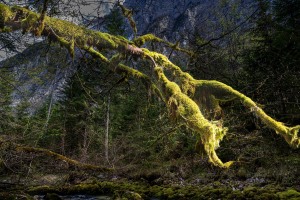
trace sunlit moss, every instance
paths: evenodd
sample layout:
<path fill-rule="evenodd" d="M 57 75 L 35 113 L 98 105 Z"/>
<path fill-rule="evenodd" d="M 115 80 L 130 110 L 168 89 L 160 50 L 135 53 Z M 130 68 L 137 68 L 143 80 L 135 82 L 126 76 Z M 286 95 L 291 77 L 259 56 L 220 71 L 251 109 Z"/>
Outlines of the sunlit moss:
<path fill-rule="evenodd" d="M 202 146 L 209 158 L 209 161 L 215 165 L 220 167 L 227 168 L 233 163 L 232 161 L 224 164 L 218 157 L 215 151 L 219 146 L 220 141 L 221 141 L 227 132 L 227 128 L 218 127 L 216 124 L 212 123 L 205 118 L 201 112 L 197 104 L 190 98 L 186 94 L 182 93 L 180 87 L 176 83 L 169 81 L 163 72 L 162 68 L 156 67 L 155 69 L 157 76 L 161 83 L 167 103 L 168 108 L 170 113 L 172 117 L 184 121 L 189 128 L 194 131 L 195 134 L 199 134 L 197 138 L 199 140 L 198 144 Z"/>
<path fill-rule="evenodd" d="M 179 46 L 179 42 L 177 42 L 174 44 L 172 43 L 155 36 L 156 35 L 151 34 L 147 34 L 143 35 L 134 39 L 133 41 L 136 46 L 140 47 L 146 43 L 147 42 L 156 42 L 165 44 L 167 46 L 173 50 L 174 50 L 178 51 L 183 52 L 191 56 L 193 55 L 193 52 L 186 49 L 180 48 Z"/>
<path fill-rule="evenodd" d="M 238 99 L 247 107 L 253 112 L 255 116 L 261 119 L 263 123 L 267 125 L 270 128 L 276 131 L 276 133 L 281 135 L 291 147 L 296 148 L 300 147 L 300 139 L 298 135 L 299 130 L 300 126 L 290 127 L 285 126 L 282 122 L 279 122 L 272 118 L 263 111 L 253 100 L 229 86 L 223 83 L 217 81 L 211 80 L 213 81 L 203 80 L 198 80 L 194 82 L 197 87 L 209 87 L 213 90 L 215 89 L 220 90 L 220 89 L 229 93 L 236 97 Z"/>
<path fill-rule="evenodd" d="M 150 41 L 163 42 L 163 40 L 157 37 L 152 34 L 147 34 L 142 36 L 141 36 L 135 39 L 134 38 L 134 43 L 138 46 L 140 47 L 141 46 L 145 44 L 145 43 Z"/>
<path fill-rule="evenodd" d="M 148 49 L 143 49 L 144 53 L 152 58 L 153 58 L 157 65 L 162 66 L 162 67 L 172 71 L 174 76 L 178 82 L 177 84 L 181 87 L 183 93 L 187 94 L 192 97 L 195 91 L 194 79 L 191 75 L 187 73 L 182 71 L 179 67 L 171 62 L 166 56 L 159 53 L 149 51 Z"/>
<path fill-rule="evenodd" d="M 220 112 L 220 108 L 219 101 L 228 101 L 228 97 L 224 98 L 220 97 L 216 98 L 216 91 L 221 91 L 231 95 L 230 99 L 234 98 L 238 99 L 270 128 L 273 129 L 285 139 L 290 146 L 297 148 L 300 146 L 300 141 L 298 134 L 300 126 L 288 127 L 270 117 L 251 99 L 227 85 L 217 81 L 201 80 L 196 80 L 189 74 L 182 71 L 180 67 L 171 62 L 167 57 L 159 53 L 150 51 L 148 49 L 136 47 L 143 44 L 147 41 L 163 41 L 152 35 L 146 35 L 138 38 L 134 41 L 137 46 L 124 38 L 113 36 L 109 34 L 86 29 L 66 21 L 47 17 L 47 15 L 40 25 L 39 14 L 30 11 L 24 8 L 16 7 L 10 8 L 0 3 L 0 27 L 1 31 L 5 31 L 22 29 L 26 32 L 30 32 L 36 35 L 42 34 L 47 37 L 56 41 L 69 50 L 70 54 L 74 56 L 74 47 L 86 50 L 90 54 L 111 66 L 115 65 L 101 53 L 103 49 L 113 50 L 123 55 L 133 55 L 138 56 L 143 60 L 150 60 L 155 68 L 156 78 L 155 82 L 162 87 L 156 88 L 157 92 L 165 101 L 170 113 L 170 116 L 176 120 L 184 122 L 197 136 L 198 140 L 197 145 L 202 147 L 207 154 L 210 162 L 217 166 L 226 168 L 230 166 L 232 162 L 223 163 L 218 157 L 215 151 L 219 146 L 219 142 L 223 139 L 227 131 L 220 123 L 216 122 L 213 118 L 209 119 L 201 112 L 200 108 L 203 108 L 202 102 L 197 100 L 196 92 L 204 88 L 208 88 L 211 92 L 206 96 L 214 113 Z M 151 78 L 136 70 L 126 67 L 117 61 L 115 66 L 111 67 L 115 69 L 119 67 L 119 71 L 126 71 L 127 75 L 137 78 L 140 78 L 152 86 L 156 87 Z M 132 17 L 132 13 L 124 7 L 124 12 L 126 16 Z M 178 44 L 171 45 L 173 49 L 179 49 Z M 170 81 L 171 76 L 175 81 Z M 112 62 L 115 62 L 113 58 Z"/>
<path fill-rule="evenodd" d="M 91 47 L 86 46 L 82 48 L 91 54 L 89 55 L 91 55 L 96 58 L 100 59 L 102 62 L 109 63 L 109 61 L 104 55 L 97 51 L 93 48 Z"/>
<path fill-rule="evenodd" d="M 75 52 L 74 47 L 75 49 L 74 44 L 74 40 L 68 41 L 61 37 L 59 37 L 57 36 L 56 38 L 58 42 L 61 46 L 66 48 L 72 57 L 74 57 L 74 50 Z"/>
<path fill-rule="evenodd" d="M 145 78 L 150 80 L 149 77 L 139 71 L 129 67 L 123 64 L 119 64 L 119 66 L 118 67 L 122 69 L 127 73 L 135 78 Z"/>

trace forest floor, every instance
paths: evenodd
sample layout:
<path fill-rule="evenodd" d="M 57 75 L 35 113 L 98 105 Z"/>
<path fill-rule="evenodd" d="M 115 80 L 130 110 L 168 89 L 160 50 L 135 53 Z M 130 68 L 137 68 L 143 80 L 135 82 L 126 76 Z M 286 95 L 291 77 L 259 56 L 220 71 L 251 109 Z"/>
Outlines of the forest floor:
<path fill-rule="evenodd" d="M 210 166 L 205 172 L 190 174 L 183 177 L 178 167 L 170 167 L 168 171 L 163 172 L 163 168 L 139 169 L 135 166 L 130 169 L 108 172 L 99 172 L 83 171 L 75 168 L 68 170 L 64 169 L 60 171 L 48 169 L 41 173 L 32 173 L 25 176 L 11 173 L 0 177 L 0 199 L 5 199 L 44 200 L 71 199 L 75 200 L 84 199 L 124 199 L 137 199 L 149 199 L 153 200 L 164 199 L 295 199 L 300 199 L 300 182 L 287 182 L 283 179 L 277 180 L 272 177 L 268 177 L 248 176 L 245 168 L 242 169 L 238 168 L 225 171 Z M 278 177 L 280 172 L 278 170 Z"/>
<path fill-rule="evenodd" d="M 186 153 L 176 157 L 174 152 L 170 152 L 167 157 L 159 156 L 137 158 L 129 163 L 124 162 L 116 165 L 114 170 L 107 172 L 83 169 L 70 165 L 65 162 L 45 156 L 15 152 L 6 152 L 6 157 L 11 159 L 2 163 L 0 174 L 0 199 L 51 200 L 70 199 L 74 200 L 85 199 L 93 200 L 100 199 L 138 199 L 149 199 L 153 200 L 168 199 L 252 199 L 300 199 L 300 162 L 299 149 L 294 150 L 289 148 L 279 137 L 272 140 L 268 136 L 260 138 L 263 142 L 255 142 L 248 139 L 245 146 L 244 141 L 234 142 L 230 141 L 223 144 L 218 152 L 223 160 L 233 159 L 238 160 L 231 168 L 225 170 L 212 166 L 205 157 L 201 159 L 199 155 Z M 13 159 L 22 157 L 23 159 Z"/>
<path fill-rule="evenodd" d="M 39 177 L 19 179 L 19 184 L 14 184 L 10 183 L 6 180 L 11 177 L 2 178 L 1 183 L 1 188 L 6 188 L 0 192 L 0 199 L 90 199 L 296 199 L 300 199 L 300 185 L 290 186 L 284 186 L 264 180 L 259 180 L 247 179 L 243 181 L 224 180 L 218 181 L 211 181 L 205 184 L 204 183 L 190 182 L 184 181 L 178 182 L 169 178 L 169 184 L 152 184 L 145 180 L 141 180 L 137 181 L 128 179 L 123 177 L 104 177 L 103 173 L 96 176 L 92 176 L 85 174 L 73 173 L 71 174 L 49 174 L 39 175 Z"/>

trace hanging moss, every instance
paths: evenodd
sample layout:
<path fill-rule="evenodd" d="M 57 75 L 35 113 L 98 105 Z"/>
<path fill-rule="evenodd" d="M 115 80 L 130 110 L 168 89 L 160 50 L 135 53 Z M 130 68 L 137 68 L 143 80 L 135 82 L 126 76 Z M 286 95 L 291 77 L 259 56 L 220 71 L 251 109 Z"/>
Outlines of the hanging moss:
<path fill-rule="evenodd" d="M 300 145 L 300 140 L 298 134 L 300 126 L 288 127 L 270 117 L 253 101 L 248 97 L 227 85 L 217 81 L 201 80 L 196 80 L 189 74 L 181 70 L 181 68 L 174 64 L 165 56 L 159 53 L 150 51 L 147 49 L 137 47 L 151 40 L 165 43 L 171 46 L 173 49 L 180 50 L 178 44 L 172 45 L 152 35 L 146 35 L 136 39 L 134 42 L 105 33 L 89 30 L 66 21 L 45 16 L 42 26 L 39 26 L 39 14 L 30 11 L 24 8 L 16 7 L 10 8 L 0 3 L 0 31 L 18 30 L 22 29 L 26 32 L 30 32 L 36 35 L 42 34 L 49 38 L 54 38 L 73 55 L 75 46 L 85 50 L 93 56 L 108 64 L 113 68 L 120 68 L 118 70 L 136 78 L 140 78 L 157 90 L 157 94 L 165 101 L 170 113 L 170 116 L 179 122 L 183 122 L 196 134 L 198 139 L 197 146 L 202 148 L 208 156 L 210 162 L 217 166 L 226 168 L 230 166 L 232 162 L 223 163 L 218 157 L 215 151 L 219 146 L 219 142 L 223 139 L 228 129 L 223 127 L 221 122 L 213 119 L 214 117 L 207 118 L 203 111 L 205 108 L 202 101 L 198 99 L 196 93 L 205 89 L 210 89 L 206 97 L 213 113 L 217 113 L 221 111 L 219 101 L 237 98 L 270 128 L 273 129 L 284 138 L 291 147 L 298 148 Z M 150 60 L 155 67 L 156 81 L 160 86 L 158 89 L 151 78 L 138 71 L 124 66 L 116 59 L 111 61 L 101 54 L 102 49 L 114 50 L 123 55 L 128 54 L 138 56 L 142 59 Z M 124 7 L 120 6 L 123 10 L 124 15 L 128 17 L 132 20 L 132 12 Z M 219 90 L 226 94 L 225 99 L 216 95 Z M 174 80 L 172 83 L 166 75 L 170 73 Z"/>
<path fill-rule="evenodd" d="M 135 78 L 138 78 L 149 79 L 150 81 L 149 77 L 139 71 L 124 65 L 125 64 L 119 64 L 118 68 L 119 68 L 123 70 L 127 73 Z"/>
<path fill-rule="evenodd" d="M 74 48 L 75 48 L 74 44 L 74 40 L 71 40 L 70 42 L 61 37 L 56 36 L 58 37 L 56 37 L 58 43 L 63 47 L 65 47 L 68 51 L 71 56 L 74 57 L 75 52 L 73 51 L 75 51 Z"/>
<path fill-rule="evenodd" d="M 290 127 L 285 126 L 282 122 L 279 122 L 275 120 L 265 113 L 253 100 L 241 93 L 235 90 L 231 87 L 223 83 L 216 81 L 195 80 L 194 82 L 197 87 L 208 87 L 212 89 L 221 90 L 226 91 L 226 92 L 231 94 L 241 101 L 241 102 L 253 112 L 255 116 L 261 119 L 263 123 L 267 125 L 270 128 L 276 131 L 276 133 L 281 135 L 291 147 L 295 148 L 299 148 L 300 144 L 300 139 L 298 135 L 299 130 L 300 126 Z"/>
<path fill-rule="evenodd" d="M 197 134 L 198 142 L 197 144 L 202 146 L 209 158 L 210 162 L 217 166 L 225 168 L 229 167 L 233 162 L 231 161 L 224 164 L 218 157 L 215 151 L 219 146 L 220 141 L 221 141 L 227 132 L 227 128 L 218 127 L 215 123 L 211 123 L 204 117 L 195 101 L 194 101 L 185 94 L 181 92 L 180 87 L 174 82 L 169 81 L 163 72 L 162 68 L 156 66 L 155 70 L 158 78 L 159 79 L 163 89 L 164 95 L 166 99 L 168 108 L 172 116 L 179 120 L 183 120 L 190 129 L 196 134 Z"/>
<path fill-rule="evenodd" d="M 195 102 L 196 102 L 204 116 L 208 119 L 211 120 L 222 120 L 223 116 L 222 111 L 222 109 L 220 105 L 220 100 L 216 98 L 215 94 L 211 94 L 213 93 L 211 89 L 203 87 L 199 88 L 200 87 L 195 88 L 195 92 L 193 98 Z M 223 122 L 221 121 L 216 121 L 219 122 Z"/>
<path fill-rule="evenodd" d="M 270 128 L 274 130 L 279 134 L 283 136 L 287 142 L 291 147 L 298 148 L 300 144 L 300 140 L 298 134 L 300 126 L 291 127 L 287 127 L 282 123 L 275 120 L 266 114 L 262 109 L 257 106 L 257 104 L 243 94 L 235 90 L 229 86 L 225 84 L 221 83 L 217 81 L 201 80 L 196 80 L 188 74 L 184 72 L 182 72 L 180 68 L 172 63 L 164 56 L 160 54 L 153 52 L 144 49 L 145 54 L 149 55 L 154 59 L 157 64 L 173 71 L 176 76 L 181 80 L 181 86 L 183 89 L 182 93 L 187 94 L 187 91 L 195 92 L 195 88 L 200 88 L 204 87 L 209 88 L 213 91 L 214 90 L 220 90 L 226 93 L 230 94 L 236 98 L 240 99 L 245 106 L 251 109 L 255 114 L 258 117 Z M 209 156 L 210 161 L 219 166 L 222 166 L 222 162 L 218 158 L 215 151 L 209 150 L 214 148 L 212 146 L 216 147 L 219 145 L 212 145 L 210 144 L 213 139 L 207 139 L 208 137 L 205 139 L 205 138 L 201 141 L 205 149 Z M 204 135 L 214 134 L 215 131 L 222 134 L 222 138 L 226 133 L 226 131 L 218 130 L 219 126 L 216 129 L 211 126 L 212 130 L 207 131 L 208 133 Z M 210 96 L 210 100 L 214 104 L 213 107 L 220 109 L 219 105 L 214 96 Z M 225 167 L 233 163 L 232 162 L 228 162 L 224 167 Z M 185 89 L 184 91 L 184 87 L 189 88 L 194 88 L 189 90 Z M 198 130 L 199 132 L 203 134 L 204 130 Z M 174 106 L 173 104 L 172 108 L 179 107 L 178 105 Z M 219 142 L 217 139 L 215 142 Z M 207 123 L 212 123 L 211 121 Z"/>
<path fill-rule="evenodd" d="M 109 63 L 109 60 L 102 54 L 94 49 L 95 48 L 85 46 L 83 49 L 90 53 L 90 55 L 91 55 L 96 58 L 100 59 L 102 62 Z"/>

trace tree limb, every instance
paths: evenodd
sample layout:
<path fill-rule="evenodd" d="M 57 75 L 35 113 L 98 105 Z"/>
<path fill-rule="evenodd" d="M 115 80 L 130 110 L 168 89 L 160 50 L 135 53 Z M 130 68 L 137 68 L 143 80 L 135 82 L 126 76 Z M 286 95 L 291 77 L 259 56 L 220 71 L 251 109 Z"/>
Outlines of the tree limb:
<path fill-rule="evenodd" d="M 192 130 L 198 139 L 197 144 L 202 146 L 208 156 L 210 162 L 216 166 L 223 168 L 228 168 L 234 161 L 229 161 L 224 163 L 219 159 L 215 151 L 219 146 L 220 142 L 226 134 L 227 128 L 222 126 L 222 124 L 205 118 L 201 110 L 201 101 L 197 101 L 195 94 L 198 90 L 205 88 L 209 88 L 213 91 L 209 97 L 215 104 L 215 108 L 220 106 L 214 96 L 214 90 L 227 93 L 241 100 L 243 104 L 259 117 L 268 127 L 274 130 L 283 137 L 291 147 L 298 148 L 300 143 L 298 133 L 300 126 L 288 127 L 270 117 L 248 97 L 227 85 L 217 81 L 201 80 L 196 80 L 189 74 L 182 71 L 180 67 L 171 62 L 167 57 L 159 53 L 151 51 L 147 49 L 136 46 L 149 39 L 144 37 L 133 42 L 121 37 L 115 36 L 109 34 L 91 30 L 76 25 L 69 22 L 45 16 L 45 25 L 40 34 L 59 43 L 63 46 L 68 49 L 70 53 L 74 52 L 74 48 L 83 49 L 94 57 L 99 59 L 116 71 L 127 73 L 135 78 L 139 78 L 152 86 L 165 102 L 171 117 L 182 123 Z M 23 32 L 29 32 L 38 35 L 34 29 L 36 23 L 39 19 L 39 15 L 24 8 L 16 7 L 11 8 L 0 3 L 0 31 L 10 31 L 23 29 Z M 154 65 L 155 79 L 153 80 L 148 76 L 135 69 L 126 66 L 121 63 L 117 57 L 113 57 L 109 59 L 100 52 L 104 49 L 114 51 L 122 55 L 131 55 L 136 56 L 144 60 L 148 60 Z M 36 149 L 36 151 L 45 153 L 59 158 L 61 157 L 46 150 Z M 23 149 L 31 152 L 32 148 L 23 148 Z M 170 75 L 176 80 L 170 82 Z M 160 41 L 158 38 L 151 38 L 155 40 Z M 165 73 L 167 71 L 172 73 Z M 75 162 L 68 160 L 72 163 Z M 166 74 L 172 74 L 167 76 Z"/>

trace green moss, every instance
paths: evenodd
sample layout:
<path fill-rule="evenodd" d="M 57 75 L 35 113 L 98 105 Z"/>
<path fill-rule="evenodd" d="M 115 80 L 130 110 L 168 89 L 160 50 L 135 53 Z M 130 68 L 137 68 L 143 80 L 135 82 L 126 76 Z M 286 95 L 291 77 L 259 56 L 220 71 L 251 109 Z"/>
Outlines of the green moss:
<path fill-rule="evenodd" d="M 139 47 L 143 45 L 147 42 L 151 41 L 160 42 L 164 42 L 163 40 L 159 38 L 152 34 L 147 34 L 142 36 L 141 36 L 135 39 L 133 40 L 135 41 L 133 41 L 135 45 L 139 46 Z"/>
<path fill-rule="evenodd" d="M 75 194 L 82 193 L 80 194 L 112 195 L 114 199 L 130 199 L 135 200 L 155 198 L 164 199 L 196 199 L 194 200 L 203 199 L 251 199 L 264 200 L 291 199 L 295 200 L 300 198 L 300 193 L 294 189 L 290 189 L 286 191 L 282 191 L 283 189 L 277 186 L 272 185 L 268 185 L 262 188 L 256 187 L 247 187 L 242 190 L 234 190 L 230 187 L 220 184 L 221 183 L 208 186 L 202 185 L 189 185 L 183 186 L 161 185 L 155 185 L 151 186 L 144 183 L 122 181 L 110 182 L 105 181 L 101 182 L 98 182 L 74 185 L 52 188 L 44 186 L 35 187 L 35 189 L 31 189 L 31 194 L 44 194 L 48 193 L 65 194 Z"/>
<path fill-rule="evenodd" d="M 102 54 L 94 49 L 95 48 L 85 46 L 83 49 L 84 49 L 88 52 L 95 58 L 97 58 L 101 60 L 101 61 L 105 63 L 109 63 L 109 60 Z"/>
<path fill-rule="evenodd" d="M 288 137 L 285 138 L 290 145 L 294 148 L 299 148 L 300 146 L 300 139 L 298 135 L 299 134 L 300 126 L 300 125 L 294 127 L 288 128 Z"/>
<path fill-rule="evenodd" d="M 183 52 L 188 54 L 189 55 L 193 55 L 193 52 L 189 51 L 185 49 L 180 48 L 179 46 L 179 42 L 178 42 L 174 44 L 164 40 L 152 34 L 145 34 L 147 35 L 143 35 L 133 40 L 134 44 L 140 47 L 146 43 L 147 42 L 155 42 L 162 43 L 174 50 Z"/>
<path fill-rule="evenodd" d="M 95 194 L 99 194 L 102 190 L 101 186 L 97 184 L 79 184 L 74 186 L 73 186 L 68 189 L 67 192 L 70 194 L 82 193 Z"/>
<path fill-rule="evenodd" d="M 119 38 L 114 37 L 109 34 L 105 33 L 97 32 L 97 37 L 95 38 L 98 38 L 105 42 L 104 45 L 102 41 L 101 47 L 104 48 L 114 48 L 112 49 L 118 48 L 118 42 L 120 42 Z M 98 40 L 94 43 L 100 43 L 100 41 Z"/>
<path fill-rule="evenodd" d="M 123 5 L 118 2 L 118 5 L 121 9 L 123 14 L 128 20 L 129 21 L 132 28 L 134 32 L 134 33 L 136 37 L 137 31 L 137 29 L 136 24 L 133 18 L 133 14 L 132 10 L 130 10 Z"/>
<path fill-rule="evenodd" d="M 281 192 L 278 192 L 277 194 L 279 197 L 281 199 L 286 200 L 284 199 L 289 200 L 295 200 L 300 199 L 300 192 L 297 191 L 293 189 L 289 189 L 289 190 Z"/>
<path fill-rule="evenodd" d="M 45 25 L 46 25 L 50 28 L 59 36 L 63 37 L 67 37 L 71 40 L 72 36 L 77 37 L 75 36 L 80 36 L 84 37 L 85 31 L 85 29 L 79 26 L 77 26 L 70 22 L 54 18 L 52 18 L 45 16 L 44 23 L 45 21 Z"/>
<path fill-rule="evenodd" d="M 260 118 L 262 121 L 264 123 L 270 128 L 274 130 L 283 137 L 290 146 L 294 148 L 298 148 L 300 145 L 300 139 L 298 135 L 298 132 L 300 128 L 300 126 L 290 127 L 285 126 L 282 122 L 279 122 L 272 118 L 263 111 L 253 100 L 241 93 L 235 90 L 231 87 L 223 83 L 217 81 L 211 80 L 213 81 L 203 80 L 194 80 L 196 87 L 208 87 L 212 89 L 221 90 L 222 90 L 230 94 L 231 94 L 237 98 L 247 107 L 253 112 L 255 116 Z"/>
<path fill-rule="evenodd" d="M 233 163 L 232 161 L 224 163 L 219 159 L 215 151 L 219 147 L 219 143 L 223 138 L 227 132 L 226 128 L 219 127 L 215 124 L 210 122 L 204 117 L 195 101 L 194 101 L 181 91 L 180 87 L 174 82 L 169 81 L 163 72 L 162 68 L 156 66 L 155 71 L 160 82 L 162 86 L 164 95 L 166 99 L 168 108 L 170 113 L 170 116 L 178 120 L 182 120 L 186 123 L 187 127 L 193 130 L 198 136 L 198 144 L 203 145 L 203 148 L 208 156 L 210 162 L 219 167 L 227 168 Z"/>
<path fill-rule="evenodd" d="M 278 196 L 276 194 L 269 192 L 265 192 L 261 193 L 258 197 L 258 194 L 257 197 L 254 199 L 269 200 L 274 200 L 278 199 Z"/>
<path fill-rule="evenodd" d="M 114 169 L 106 168 L 104 167 L 87 164 L 82 163 L 78 161 L 71 159 L 62 155 L 46 149 L 41 148 L 37 148 L 29 147 L 25 146 L 15 145 L 15 149 L 18 151 L 22 151 L 32 153 L 40 153 L 54 158 L 68 163 L 74 166 L 81 168 L 81 169 L 99 171 L 103 171 L 109 172 L 107 171 L 111 171 Z M 12 145 L 14 145 L 13 143 Z"/>
<path fill-rule="evenodd" d="M 75 50 L 74 40 L 73 39 L 70 41 L 68 41 L 61 37 L 57 36 L 56 37 L 57 41 L 61 46 L 66 48 L 71 56 L 74 58 Z"/>
<path fill-rule="evenodd" d="M 8 33 L 12 31 L 13 30 L 9 27 L 4 27 L 1 29 L 0 27 L 0 32 L 4 33 Z"/>
<path fill-rule="evenodd" d="M 189 79 L 185 78 L 185 74 L 183 77 L 179 77 L 181 78 L 180 83 L 181 81 L 180 86 L 181 88 L 183 93 L 188 95 L 189 96 L 193 97 L 192 96 L 194 95 L 195 91 L 195 87 L 192 81 L 189 81 Z"/>
<path fill-rule="evenodd" d="M 34 30 L 36 27 L 39 17 L 36 13 L 30 12 L 26 13 L 26 18 L 21 21 L 21 25 L 23 30 L 23 33 L 29 32 Z"/>
<path fill-rule="evenodd" d="M 128 200 L 141 200 L 143 199 L 140 194 L 136 193 L 138 192 L 126 191 L 115 191 L 115 195 L 114 193 L 113 199 Z"/>
<path fill-rule="evenodd" d="M 183 93 L 184 93 L 192 97 L 195 91 L 195 86 L 193 77 L 189 74 L 187 73 L 182 71 L 179 67 L 174 64 L 164 55 L 154 52 L 152 52 L 147 49 L 142 49 L 145 54 L 146 55 L 154 60 L 158 66 L 161 66 L 168 69 L 168 70 L 172 70 L 174 78 L 179 82 L 177 84 L 179 85 Z"/>
<path fill-rule="evenodd" d="M 43 194 L 52 193 L 56 193 L 60 190 L 59 189 L 54 187 L 45 185 L 46 186 L 39 186 L 31 187 L 27 189 L 26 193 L 31 194 Z"/>
<path fill-rule="evenodd" d="M 5 25 L 8 20 L 8 19 L 13 17 L 13 13 L 10 8 L 10 7 L 7 6 L 3 4 L 0 4 L 0 31 L 4 31 L 1 29 L 4 29 Z"/>
<path fill-rule="evenodd" d="M 268 126 L 282 136 L 291 147 L 298 148 L 300 145 L 300 139 L 298 135 L 300 126 L 288 127 L 270 117 L 251 99 L 227 85 L 216 81 L 196 80 L 189 74 L 181 70 L 178 66 L 174 64 L 165 56 L 161 54 L 137 47 L 127 40 L 123 38 L 113 36 L 109 34 L 90 30 L 83 27 L 78 26 L 66 21 L 52 18 L 45 16 L 45 19 L 40 22 L 40 15 L 24 8 L 16 7 L 10 8 L 0 3 L 0 29 L 8 31 L 10 30 L 3 27 L 11 22 L 13 29 L 23 29 L 37 35 L 42 34 L 50 38 L 55 37 L 60 44 L 69 50 L 73 56 L 75 45 L 79 48 L 87 50 L 90 54 L 106 63 L 111 63 L 108 59 L 99 52 L 103 49 L 110 49 L 118 51 L 121 54 L 127 54 L 139 56 L 143 59 L 151 60 L 155 67 L 156 77 L 158 84 L 162 88 L 156 89 L 158 94 L 165 101 L 171 116 L 177 121 L 181 121 L 196 134 L 198 139 L 197 146 L 201 146 L 209 157 L 209 161 L 217 166 L 227 168 L 234 162 L 223 163 L 218 157 L 215 151 L 219 146 L 220 142 L 226 134 L 227 129 L 223 127 L 221 123 L 207 119 L 199 107 L 201 107 L 201 102 L 194 99 L 195 92 L 200 89 L 204 88 L 208 88 L 212 91 L 209 96 L 214 112 L 217 113 L 220 108 L 218 102 L 223 99 L 215 99 L 214 91 L 223 91 L 238 99 Z M 137 45 L 141 45 L 150 40 L 157 41 L 161 41 L 171 46 L 175 49 L 179 49 L 178 44 L 172 45 L 152 35 L 146 35 L 138 38 L 134 41 Z M 124 70 L 133 77 L 142 78 L 145 82 L 149 82 L 153 85 L 150 79 L 137 71 L 125 68 L 120 64 L 120 71 Z M 128 17 L 133 28 L 135 25 L 133 20 L 131 11 L 120 5 L 123 10 L 124 15 Z M 82 165 L 73 160 L 67 160 L 71 163 L 80 166 Z M 176 81 L 170 81 L 166 74 L 173 77 Z M 56 158 L 63 159 L 59 155 L 50 154 Z M 18 20 L 11 21 L 14 16 L 18 16 Z M 90 166 L 87 168 L 96 169 Z"/>
<path fill-rule="evenodd" d="M 54 193 L 47 193 L 44 198 L 46 200 L 63 200 L 60 196 Z"/>
<path fill-rule="evenodd" d="M 129 67 L 123 64 L 119 64 L 118 67 L 118 69 L 119 67 L 121 71 L 122 70 L 128 74 L 126 75 L 129 75 L 135 78 L 139 78 L 140 80 L 140 78 L 149 80 L 150 82 L 150 78 L 146 75 L 139 71 Z"/>

